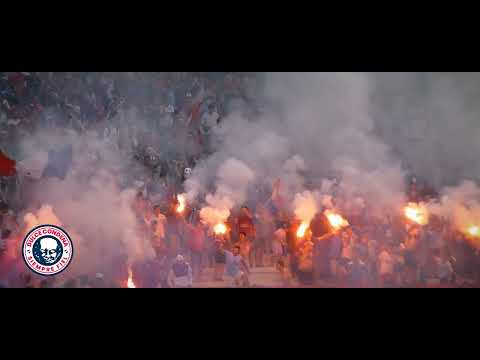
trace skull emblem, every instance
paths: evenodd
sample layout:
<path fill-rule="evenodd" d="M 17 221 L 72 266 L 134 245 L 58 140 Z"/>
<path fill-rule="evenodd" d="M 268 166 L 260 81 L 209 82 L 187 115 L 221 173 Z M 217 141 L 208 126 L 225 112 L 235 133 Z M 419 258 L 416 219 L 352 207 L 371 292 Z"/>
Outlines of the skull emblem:
<path fill-rule="evenodd" d="M 187 178 L 191 175 L 192 169 L 190 168 L 185 168 L 184 170 L 184 174 L 185 178 Z"/>
<path fill-rule="evenodd" d="M 51 264 L 55 263 L 55 262 L 60 255 L 57 248 L 58 247 L 57 242 L 55 239 L 51 238 L 44 238 L 40 240 L 40 245 L 41 255 L 46 264 Z"/>

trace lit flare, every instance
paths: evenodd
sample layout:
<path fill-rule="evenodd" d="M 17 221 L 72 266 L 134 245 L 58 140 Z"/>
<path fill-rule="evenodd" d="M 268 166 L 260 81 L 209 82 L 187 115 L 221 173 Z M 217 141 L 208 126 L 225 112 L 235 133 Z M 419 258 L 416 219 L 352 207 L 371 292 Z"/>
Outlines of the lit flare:
<path fill-rule="evenodd" d="M 410 203 L 405 207 L 404 212 L 405 216 L 410 220 L 420 225 L 424 225 L 428 224 L 428 213 L 425 207 L 420 204 L 421 205 L 414 203 Z"/>
<path fill-rule="evenodd" d="M 130 288 L 136 288 L 136 286 L 134 282 L 133 281 L 132 275 L 133 276 L 131 268 L 129 266 L 128 270 L 128 274 L 127 287 Z"/>
<path fill-rule="evenodd" d="M 303 238 L 309 226 L 310 225 L 306 222 L 302 222 L 298 229 L 296 234 L 298 238 Z"/>
<path fill-rule="evenodd" d="M 324 213 L 333 229 L 336 230 L 346 227 L 350 225 L 348 221 L 345 219 L 339 214 L 331 210 L 325 210 L 325 212 Z"/>
<path fill-rule="evenodd" d="M 178 204 L 176 209 L 177 213 L 181 213 L 185 210 L 186 204 L 186 199 L 184 195 L 180 194 L 181 195 L 177 195 Z"/>
<path fill-rule="evenodd" d="M 480 237 L 480 227 L 476 225 L 471 225 L 467 230 L 468 234 L 474 237 Z"/>
<path fill-rule="evenodd" d="M 226 225 L 222 223 L 218 223 L 220 224 L 215 225 L 213 231 L 214 229 L 215 234 L 220 235 L 222 235 L 226 233 L 227 229 Z"/>

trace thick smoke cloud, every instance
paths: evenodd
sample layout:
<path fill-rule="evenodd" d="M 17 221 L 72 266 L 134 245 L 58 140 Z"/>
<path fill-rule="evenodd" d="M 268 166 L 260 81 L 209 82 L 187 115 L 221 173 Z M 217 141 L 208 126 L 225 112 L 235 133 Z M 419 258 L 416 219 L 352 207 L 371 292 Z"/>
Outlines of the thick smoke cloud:
<path fill-rule="evenodd" d="M 294 211 L 296 218 L 301 220 L 308 224 L 312 221 L 318 211 L 318 203 L 319 193 L 312 193 L 309 191 L 303 191 L 305 192 L 296 194 L 294 201 Z"/>
<path fill-rule="evenodd" d="M 296 194 L 307 188 L 320 188 L 326 177 L 338 176 L 341 180 L 340 188 L 345 194 L 344 208 L 353 200 L 357 203 L 372 200 L 372 214 L 381 216 L 386 209 L 398 207 L 403 199 L 404 188 L 403 173 L 399 162 L 391 153 L 389 147 L 374 135 L 375 126 L 371 112 L 372 83 L 366 74 L 282 74 L 266 74 L 264 97 L 273 107 L 274 111 L 257 119 L 248 121 L 242 117 L 239 112 L 230 115 L 217 132 L 216 153 L 195 170 L 191 182 L 200 187 L 205 186 L 204 180 L 209 180 L 205 173 L 217 168 L 230 157 L 235 157 L 245 163 L 259 179 L 264 179 L 271 184 L 277 178 L 282 179 L 282 192 L 291 205 Z"/>
<path fill-rule="evenodd" d="M 447 185 L 455 186 L 442 192 L 446 196 L 435 211 L 449 217 L 465 218 L 461 205 L 470 197 L 479 201 L 475 182 L 455 188 L 464 179 L 476 181 L 480 175 L 479 140 L 480 131 L 478 74 L 408 74 L 400 73 L 378 74 L 352 73 L 274 73 L 265 75 L 262 97 L 270 105 L 269 112 L 253 118 L 242 103 L 236 104 L 212 135 L 214 153 L 198 163 L 185 186 L 188 202 L 200 201 L 204 208 L 203 217 L 212 224 L 225 219 L 233 208 L 256 196 L 251 186 L 258 184 L 271 186 L 276 179 L 281 179 L 281 192 L 291 210 L 295 211 L 295 196 L 307 190 L 320 192 L 311 208 L 329 207 L 352 214 L 367 207 L 372 216 L 384 217 L 385 213 L 401 211 L 406 199 L 404 180 L 407 168 L 427 180 L 440 189 Z M 121 153 L 114 143 L 154 144 L 161 153 L 181 152 L 188 144 L 175 142 L 175 138 L 162 137 L 162 131 L 151 131 L 155 125 L 143 119 L 135 108 L 119 113 L 106 131 L 80 134 L 54 130 L 44 130 L 26 139 L 20 146 L 24 156 L 68 143 L 74 145 L 74 166 L 65 180 L 51 179 L 44 180 L 29 192 L 27 202 L 34 210 L 47 203 L 67 229 L 78 233 L 79 250 L 70 271 L 87 272 L 96 269 L 118 254 L 129 254 L 130 261 L 151 256 L 153 252 L 146 239 L 136 233 L 135 216 L 130 207 L 135 190 L 121 185 L 126 178 L 141 179 L 145 170 L 129 162 L 128 147 L 120 147 L 126 151 Z M 459 215 L 451 214 L 453 208 L 460 209 Z M 338 185 L 332 181 L 332 177 L 338 178 Z M 476 214 L 469 222 L 478 221 Z M 476 209 L 476 205 L 469 205 L 468 209 Z"/>
<path fill-rule="evenodd" d="M 477 118 L 480 111 L 478 99 L 480 92 L 478 85 L 480 80 L 479 73 L 383 73 L 370 75 L 376 88 L 373 104 L 375 122 L 386 142 L 391 145 L 412 171 L 437 187 L 457 185 L 464 179 L 478 181 L 480 174 L 480 160 L 477 155 L 480 150 L 480 123 Z"/>
<path fill-rule="evenodd" d="M 217 176 L 217 188 L 215 194 L 208 194 L 206 197 L 206 202 L 209 206 L 202 209 L 200 213 L 201 218 L 209 224 L 213 226 L 219 223 L 225 222 L 230 214 L 230 210 L 237 204 L 242 204 L 246 199 L 248 186 L 253 180 L 255 176 L 248 166 L 242 162 L 234 158 L 230 158 L 220 166 Z"/>
<path fill-rule="evenodd" d="M 459 231 L 468 235 L 469 229 L 473 226 L 480 227 L 480 188 L 473 181 L 464 181 L 459 186 L 451 187 L 447 187 L 443 189 L 440 199 L 437 201 L 433 201 L 428 204 L 429 212 L 448 221 Z M 480 246 L 478 242 L 476 245 Z"/>
<path fill-rule="evenodd" d="M 27 139 L 21 145 L 25 154 L 42 151 L 72 143 L 74 150 L 73 165 L 65 179 L 45 178 L 28 187 L 28 193 L 24 195 L 30 205 L 24 218 L 24 226 L 29 229 L 38 222 L 62 225 L 72 238 L 75 250 L 73 262 L 61 277 L 99 272 L 108 272 L 108 268 L 117 256 L 126 256 L 129 263 L 154 257 L 154 253 L 149 240 L 137 231 L 137 219 L 132 207 L 137 189 L 121 186 L 125 177 L 142 177 L 141 169 L 136 172 L 130 165 L 129 158 L 122 155 L 109 139 L 96 132 L 79 133 L 58 131 L 53 132 L 44 130 Z M 34 210 L 42 205 L 39 210 Z M 23 181 L 29 181 L 25 177 Z"/>
<path fill-rule="evenodd" d="M 319 188 L 326 177 L 336 176 L 339 180 L 337 205 L 350 212 L 363 209 L 367 204 L 373 216 L 384 216 L 385 211 L 399 212 L 405 200 L 405 175 L 410 172 L 427 181 L 439 191 L 446 185 L 456 186 L 464 179 L 478 181 L 480 173 L 479 147 L 480 123 L 477 118 L 480 111 L 478 103 L 478 74 L 426 73 L 322 73 L 311 74 L 283 73 L 266 75 L 264 96 L 274 107 L 275 111 L 254 121 L 246 122 L 240 111 L 227 118 L 217 134 L 216 153 L 203 164 L 203 170 L 196 171 L 192 182 L 197 181 L 197 187 L 201 187 L 213 178 L 200 175 L 216 168 L 229 157 L 238 158 L 250 167 L 259 179 L 272 180 L 279 177 L 283 180 L 282 188 L 289 201 L 307 186 Z"/>

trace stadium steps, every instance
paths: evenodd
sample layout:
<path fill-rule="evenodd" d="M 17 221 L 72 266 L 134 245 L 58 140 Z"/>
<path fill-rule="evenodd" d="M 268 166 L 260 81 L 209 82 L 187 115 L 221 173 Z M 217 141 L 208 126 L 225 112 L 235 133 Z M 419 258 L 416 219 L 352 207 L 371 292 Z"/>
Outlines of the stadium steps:
<path fill-rule="evenodd" d="M 259 267 L 257 268 L 252 268 L 249 279 L 251 288 L 272 288 L 285 287 L 277 270 L 273 267 Z M 213 281 L 213 268 L 205 268 L 202 272 L 201 278 L 197 281 L 194 281 L 193 286 L 195 288 L 228 288 L 228 279 L 226 275 L 223 277 L 223 281 Z"/>

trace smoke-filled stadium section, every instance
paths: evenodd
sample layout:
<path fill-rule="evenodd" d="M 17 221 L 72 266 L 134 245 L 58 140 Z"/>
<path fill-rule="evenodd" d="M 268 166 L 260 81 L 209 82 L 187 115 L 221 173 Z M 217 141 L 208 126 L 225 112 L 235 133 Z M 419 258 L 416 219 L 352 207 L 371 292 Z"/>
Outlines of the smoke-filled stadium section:
<path fill-rule="evenodd" d="M 480 121 L 479 73 L 298 73 L 186 72 L 0 72 L 0 285 L 4 288 L 47 288 L 68 287 L 91 288 L 245 288 L 274 287 L 291 288 L 478 287 L 480 283 Z M 70 235 L 75 254 L 67 268 L 53 276 L 42 276 L 30 270 L 22 259 L 22 241 L 32 229 L 45 224 L 61 227 Z M 60 251 L 45 243 L 45 254 L 59 256 Z"/>

